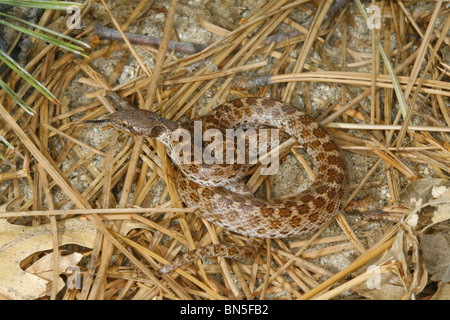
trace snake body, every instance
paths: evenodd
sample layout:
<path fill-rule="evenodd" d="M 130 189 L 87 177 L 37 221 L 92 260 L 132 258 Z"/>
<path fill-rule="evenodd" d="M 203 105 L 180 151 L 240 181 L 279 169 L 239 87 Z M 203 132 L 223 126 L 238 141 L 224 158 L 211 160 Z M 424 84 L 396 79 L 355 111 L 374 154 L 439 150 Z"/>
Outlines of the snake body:
<path fill-rule="evenodd" d="M 181 170 L 176 181 L 179 194 L 186 205 L 199 211 L 201 216 L 210 222 L 223 228 L 255 239 L 246 247 L 215 245 L 191 251 L 159 271 L 165 273 L 186 263 L 202 257 L 213 256 L 221 256 L 239 259 L 251 256 L 259 246 L 262 238 L 287 238 L 317 229 L 331 221 L 343 207 L 346 199 L 348 181 L 345 160 L 339 148 L 325 129 L 308 115 L 287 104 L 265 98 L 246 98 L 223 103 L 200 120 L 207 125 L 233 129 L 238 126 L 263 125 L 278 128 L 296 139 L 306 150 L 311 157 L 316 173 L 316 179 L 307 190 L 296 195 L 281 199 L 263 200 L 250 195 L 233 192 L 223 186 L 235 184 L 246 171 L 229 164 L 223 171 L 216 167 L 209 173 L 206 166 L 199 166 L 179 164 Z M 175 130 L 179 130 L 181 126 L 147 111 L 140 110 L 120 112 L 111 115 L 110 120 L 113 125 L 122 130 L 135 135 L 142 135 L 160 140 L 173 149 L 178 142 L 174 142 L 169 138 Z M 205 180 L 218 182 L 213 186 L 201 182 Z"/>

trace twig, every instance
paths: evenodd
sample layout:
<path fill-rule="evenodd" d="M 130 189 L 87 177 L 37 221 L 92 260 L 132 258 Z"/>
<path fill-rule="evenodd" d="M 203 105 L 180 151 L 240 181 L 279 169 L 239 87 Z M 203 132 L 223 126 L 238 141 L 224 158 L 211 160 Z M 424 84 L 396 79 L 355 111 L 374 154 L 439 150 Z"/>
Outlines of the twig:
<path fill-rule="evenodd" d="M 189 42 L 169 41 L 168 47 L 168 51 L 173 51 L 186 54 L 194 54 L 203 51 L 207 46 L 205 45 Z M 157 37 L 125 32 L 124 34 L 132 44 L 148 46 L 158 49 L 161 44 L 161 39 Z M 121 42 L 125 41 L 119 31 L 97 24 L 93 28 L 93 34 L 97 35 L 101 39 Z M 277 43 L 300 36 L 305 33 L 299 30 L 276 34 L 267 37 L 260 43 L 264 46 L 268 46 L 273 43 Z M 332 18 L 340 9 L 346 5 L 349 0 L 335 0 L 327 13 L 326 19 Z M 311 20 L 306 21 L 303 26 L 310 26 Z M 242 47 L 238 46 L 236 51 Z"/>
<path fill-rule="evenodd" d="M 169 51 L 173 51 L 186 54 L 194 54 L 202 51 L 206 46 L 199 44 L 188 42 L 169 41 L 167 49 Z M 161 39 L 156 37 L 126 32 L 125 33 L 126 36 L 132 44 L 148 46 L 155 48 L 159 48 L 161 43 Z M 124 41 L 121 35 L 117 30 L 106 27 L 99 24 L 96 24 L 92 33 L 100 37 L 100 39 L 122 42 Z"/>
<path fill-rule="evenodd" d="M 134 48 L 131 44 L 122 30 L 121 26 L 120 26 L 109 7 L 106 3 L 105 0 L 99 0 L 103 3 L 102 4 L 110 16 L 111 20 L 114 24 L 118 31 L 121 35 L 123 40 L 124 40 L 132 54 L 143 70 L 148 76 L 151 76 L 146 66 Z"/>

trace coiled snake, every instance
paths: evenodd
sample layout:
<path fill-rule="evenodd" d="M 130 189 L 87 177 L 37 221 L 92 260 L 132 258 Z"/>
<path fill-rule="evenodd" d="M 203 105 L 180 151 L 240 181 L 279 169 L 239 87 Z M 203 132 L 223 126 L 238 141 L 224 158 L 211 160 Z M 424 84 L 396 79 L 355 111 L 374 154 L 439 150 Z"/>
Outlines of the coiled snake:
<path fill-rule="evenodd" d="M 263 238 L 285 238 L 299 235 L 319 228 L 333 219 L 341 210 L 346 199 L 347 183 L 346 163 L 341 151 L 325 129 L 308 115 L 287 104 L 265 98 L 245 98 L 224 103 L 199 120 L 208 127 L 234 128 L 238 126 L 255 124 L 278 128 L 296 139 L 306 150 L 311 157 L 316 171 L 316 179 L 307 190 L 291 197 L 266 201 L 245 193 L 233 192 L 242 189 L 232 187 L 245 173 L 241 166 L 232 164 L 224 165 L 223 169 L 218 165 L 212 166 L 209 170 L 207 165 L 200 165 L 179 163 L 180 170 L 176 183 L 179 194 L 186 205 L 199 211 L 201 216 L 212 223 L 234 232 L 251 237 L 249 244 L 244 247 L 219 245 L 213 245 L 188 252 L 161 269 L 159 273 L 166 273 L 197 258 L 219 256 L 237 259 L 249 258 L 258 250 Z M 141 135 L 157 139 L 162 142 L 171 150 L 181 142 L 172 140 L 172 134 L 182 127 L 176 123 L 144 110 L 116 112 L 110 116 L 110 121 L 115 127 L 133 135 Z M 183 127 L 189 127 L 192 123 Z"/>

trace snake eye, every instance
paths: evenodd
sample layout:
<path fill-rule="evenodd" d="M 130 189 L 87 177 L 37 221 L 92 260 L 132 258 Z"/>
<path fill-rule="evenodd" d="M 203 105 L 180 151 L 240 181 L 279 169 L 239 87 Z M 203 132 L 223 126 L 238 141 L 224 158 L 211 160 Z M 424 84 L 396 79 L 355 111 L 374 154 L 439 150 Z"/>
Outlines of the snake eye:
<path fill-rule="evenodd" d="M 122 122 L 122 126 L 128 128 L 129 124 L 128 121 L 124 120 Z"/>

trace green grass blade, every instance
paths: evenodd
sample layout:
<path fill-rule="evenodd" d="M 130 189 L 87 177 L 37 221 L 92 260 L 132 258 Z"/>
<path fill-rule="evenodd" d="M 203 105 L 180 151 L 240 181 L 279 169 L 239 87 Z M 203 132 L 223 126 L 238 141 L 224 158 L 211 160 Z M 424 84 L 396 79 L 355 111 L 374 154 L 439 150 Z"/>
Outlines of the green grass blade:
<path fill-rule="evenodd" d="M 27 105 L 25 101 L 18 96 L 4 81 L 0 79 L 0 87 L 19 104 L 19 106 L 23 108 L 28 114 L 33 115 L 36 113 L 34 109 L 33 109 L 28 105 Z"/>
<path fill-rule="evenodd" d="M 38 0 L 0 0 L 0 3 L 16 6 L 28 7 L 33 8 L 49 9 L 56 10 L 66 10 L 67 8 L 72 6 L 81 7 L 82 4 L 74 2 L 66 2 L 56 1 L 44 0 L 46 1 Z"/>
<path fill-rule="evenodd" d="M 44 86 L 30 74 L 16 62 L 11 58 L 4 52 L 0 49 L 0 59 L 12 69 L 20 76 L 28 82 L 48 99 L 54 103 L 60 103 L 56 97 Z"/>
<path fill-rule="evenodd" d="M 73 44 L 48 36 L 26 28 L 15 25 L 0 19 L 0 24 L 2 24 L 6 26 L 29 35 L 33 37 L 37 38 L 61 48 L 74 53 L 88 58 L 89 57 L 85 54 L 81 52 L 81 51 L 85 50 L 83 48 Z"/>
<path fill-rule="evenodd" d="M 90 46 L 84 42 L 54 31 L 52 30 L 38 25 L 19 18 L 3 13 L 0 12 L 0 16 L 4 16 L 17 21 L 25 24 L 32 27 L 53 35 L 57 37 L 60 37 L 69 41 L 71 41 L 78 44 L 78 45 L 83 46 L 86 48 L 90 48 Z M 81 47 L 73 46 L 77 48 L 73 49 L 83 50 L 82 49 Z M 12 25 L 11 26 L 17 27 L 19 26 Z M 50 39 L 55 39 L 55 41 L 58 39 L 52 38 Z M 30 31 L 32 31 L 28 29 L 24 29 Z M 1 3 L 2 0 L 0 0 Z"/>
<path fill-rule="evenodd" d="M 4 137 L 0 135 L 0 140 L 2 140 L 4 144 L 6 144 L 8 147 L 9 148 L 12 150 L 15 150 L 15 147 L 8 142 Z"/>
<path fill-rule="evenodd" d="M 4 142 L 3 143 L 7 145 L 9 149 L 15 150 L 15 147 L 10 144 L 4 137 L 0 135 L 0 140 Z M 4 161 L 9 165 L 12 167 L 16 167 L 12 162 L 8 160 L 0 153 L 0 159 Z"/>
<path fill-rule="evenodd" d="M 375 32 L 375 38 L 377 47 L 382 57 L 391 79 L 393 84 L 395 93 L 398 100 L 400 109 L 402 113 L 403 118 L 406 118 L 408 110 L 408 107 L 405 99 L 404 94 L 400 86 L 398 79 L 389 59 L 386 54 L 380 41 L 378 37 Z M 366 22 L 368 21 L 368 17 L 360 1 L 361 0 L 355 0 Z"/>

